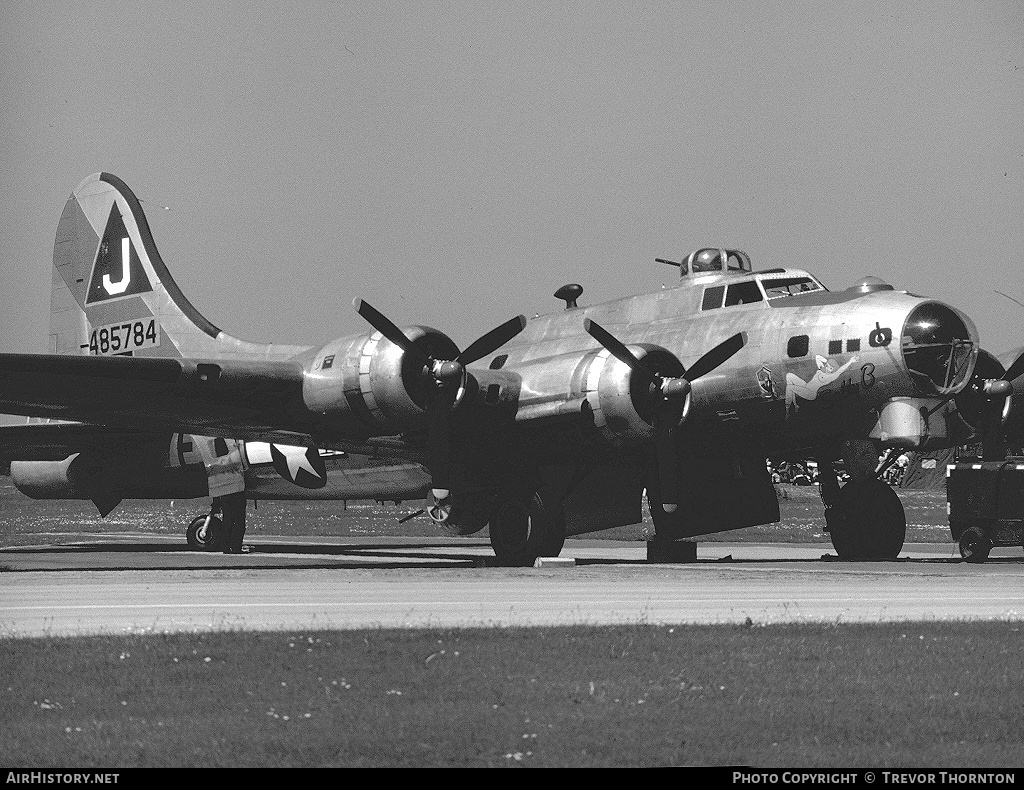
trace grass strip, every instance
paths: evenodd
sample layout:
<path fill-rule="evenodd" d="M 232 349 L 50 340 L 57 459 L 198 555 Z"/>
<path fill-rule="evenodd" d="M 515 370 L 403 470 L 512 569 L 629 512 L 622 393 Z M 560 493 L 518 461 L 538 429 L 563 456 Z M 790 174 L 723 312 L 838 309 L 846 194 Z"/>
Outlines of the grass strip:
<path fill-rule="evenodd" d="M 168 634 L 0 640 L 0 764 L 21 767 L 105 768 L 203 766 L 289 767 L 294 766 L 396 767 L 749 765 L 763 767 L 1024 767 L 1021 623 L 1008 621 L 822 625 L 658 626 Z"/>

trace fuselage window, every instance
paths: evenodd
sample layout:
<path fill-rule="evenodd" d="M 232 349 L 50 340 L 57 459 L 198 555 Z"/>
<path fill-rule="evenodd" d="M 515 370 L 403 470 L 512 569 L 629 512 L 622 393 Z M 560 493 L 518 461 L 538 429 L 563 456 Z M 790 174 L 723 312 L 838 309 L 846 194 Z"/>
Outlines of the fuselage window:
<path fill-rule="evenodd" d="M 763 297 L 760 289 L 756 281 L 746 281 L 729 285 L 725 302 L 725 306 L 730 306 L 740 304 L 747 304 L 762 301 Z"/>
<path fill-rule="evenodd" d="M 723 302 L 723 296 L 725 292 L 725 286 L 713 286 L 705 289 L 702 303 L 701 310 L 709 310 L 721 307 Z"/>
<path fill-rule="evenodd" d="M 785 278 L 763 278 L 761 282 L 765 290 L 768 300 L 786 297 L 801 293 L 824 290 L 822 286 L 809 277 L 789 277 Z"/>
<path fill-rule="evenodd" d="M 798 335 L 790 338 L 787 345 L 787 355 L 791 358 L 796 358 L 806 356 L 809 350 L 809 335 Z"/>
<path fill-rule="evenodd" d="M 494 370 L 500 369 L 504 365 L 508 358 L 508 354 L 503 354 L 497 356 L 493 358 L 489 366 L 489 369 Z"/>

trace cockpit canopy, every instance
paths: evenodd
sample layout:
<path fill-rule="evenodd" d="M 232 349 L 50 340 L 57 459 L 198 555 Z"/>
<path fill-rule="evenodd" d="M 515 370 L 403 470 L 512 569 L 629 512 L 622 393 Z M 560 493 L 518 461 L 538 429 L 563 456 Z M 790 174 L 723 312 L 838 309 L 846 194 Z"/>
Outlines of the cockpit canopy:
<path fill-rule="evenodd" d="M 765 300 L 772 301 L 800 294 L 827 290 L 810 275 L 778 270 L 762 273 L 750 278 L 746 277 L 732 277 L 727 279 L 715 278 L 704 288 L 700 309 L 703 311 L 736 305 L 749 304 Z"/>

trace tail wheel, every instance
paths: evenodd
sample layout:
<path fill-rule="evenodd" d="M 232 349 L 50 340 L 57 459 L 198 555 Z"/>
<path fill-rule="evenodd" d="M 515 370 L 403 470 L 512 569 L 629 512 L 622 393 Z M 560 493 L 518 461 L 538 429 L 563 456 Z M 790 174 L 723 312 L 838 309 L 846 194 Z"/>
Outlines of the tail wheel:
<path fill-rule="evenodd" d="M 984 534 L 980 528 L 975 526 L 967 529 L 962 533 L 958 543 L 959 550 L 962 558 L 968 562 L 977 563 L 982 563 L 986 561 L 994 544 L 992 540 Z"/>
<path fill-rule="evenodd" d="M 204 531 L 204 526 L 208 517 L 204 515 L 193 519 L 186 531 L 186 539 L 189 546 L 194 549 L 208 551 L 215 551 L 220 550 L 225 534 L 222 521 L 216 516 L 211 516 L 209 522 Z"/>
<path fill-rule="evenodd" d="M 895 559 L 903 548 L 906 532 L 906 518 L 903 506 L 898 496 L 888 484 L 876 479 L 849 482 L 839 490 L 836 503 L 828 512 L 828 523 L 831 540 L 838 556 L 842 559 Z"/>
<path fill-rule="evenodd" d="M 563 547 L 565 539 L 565 519 L 561 508 L 545 500 L 551 496 L 547 488 L 535 492 L 517 491 L 506 492 L 498 497 L 490 522 L 490 541 L 499 564 L 509 566 L 531 566 L 540 556 L 557 556 Z"/>

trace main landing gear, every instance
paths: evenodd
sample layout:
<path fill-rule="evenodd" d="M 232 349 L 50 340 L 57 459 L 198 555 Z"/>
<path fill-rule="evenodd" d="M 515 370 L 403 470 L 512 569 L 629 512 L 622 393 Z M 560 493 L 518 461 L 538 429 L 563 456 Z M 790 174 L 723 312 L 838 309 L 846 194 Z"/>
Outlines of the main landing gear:
<path fill-rule="evenodd" d="M 490 522 L 490 541 L 499 565 L 509 566 L 532 566 L 537 558 L 558 556 L 563 547 L 566 535 L 565 517 L 559 502 L 555 502 L 550 488 L 543 487 L 534 492 L 524 489 L 509 489 L 500 493 L 497 498 Z"/>
<path fill-rule="evenodd" d="M 906 518 L 903 506 L 898 496 L 888 484 L 874 477 L 848 482 L 840 489 L 832 463 L 822 461 L 819 465 L 820 492 L 825 508 L 825 518 L 833 545 L 839 558 L 846 560 L 869 559 L 896 559 L 902 549 L 906 534 Z"/>
<path fill-rule="evenodd" d="M 498 565 L 512 567 L 532 566 L 538 557 L 559 555 L 566 537 L 566 524 L 560 501 L 548 485 L 532 491 L 528 486 L 516 486 L 487 494 L 479 493 L 458 495 L 438 501 L 431 497 L 427 510 L 432 520 L 452 534 L 469 535 L 489 525 L 490 542 Z"/>

